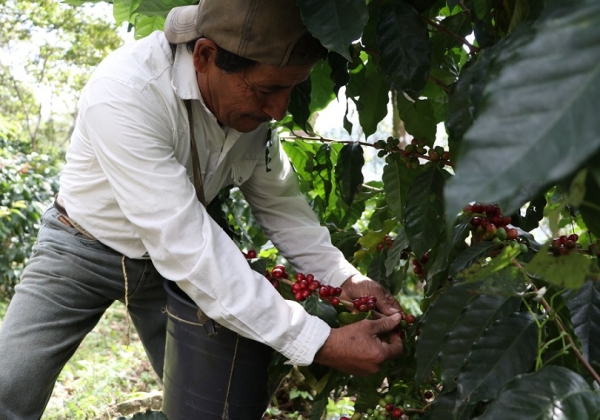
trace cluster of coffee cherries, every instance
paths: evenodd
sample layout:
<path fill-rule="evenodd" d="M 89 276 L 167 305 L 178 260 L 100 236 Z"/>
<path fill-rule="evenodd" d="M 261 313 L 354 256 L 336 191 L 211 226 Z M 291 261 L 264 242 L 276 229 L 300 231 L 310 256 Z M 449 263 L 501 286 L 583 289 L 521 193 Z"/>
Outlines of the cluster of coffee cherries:
<path fill-rule="evenodd" d="M 395 397 L 389 393 L 381 397 L 376 407 L 367 409 L 365 413 L 355 413 L 349 420 L 359 420 L 366 419 L 370 420 L 389 419 L 399 419 L 403 417 L 404 411 L 401 406 L 402 399 L 400 395 Z"/>
<path fill-rule="evenodd" d="M 472 213 L 471 224 L 474 242 L 485 241 L 491 241 L 501 243 L 507 243 L 514 247 L 518 247 L 520 253 L 524 254 L 528 252 L 527 244 L 523 242 L 519 242 L 519 231 L 510 225 L 512 220 L 510 216 L 503 216 L 500 208 L 495 204 L 489 204 L 475 203 L 466 206 L 462 211 L 466 214 Z"/>
<path fill-rule="evenodd" d="M 463 209 L 463 213 L 471 213 L 475 214 L 471 220 L 471 224 L 475 233 L 479 234 L 483 240 L 492 240 L 496 237 L 501 240 L 516 240 L 518 236 L 518 230 L 510 227 L 511 220 L 511 216 L 503 216 L 499 207 L 494 204 L 487 204 L 475 203 L 467 206 Z"/>
<path fill-rule="evenodd" d="M 369 296 L 365 295 L 353 300 L 353 304 L 355 308 L 359 310 L 361 312 L 367 312 L 376 308 L 376 304 L 377 300 L 374 296 Z"/>
<path fill-rule="evenodd" d="M 415 168 L 420 165 L 419 158 L 425 159 L 434 162 L 439 162 L 442 167 L 450 161 L 450 152 L 444 150 L 442 146 L 438 146 L 426 149 L 428 143 L 424 140 L 413 139 L 409 145 L 408 144 L 401 153 L 401 160 L 403 160 L 409 169 Z"/>
<path fill-rule="evenodd" d="M 550 248 L 551 252 L 555 255 L 566 255 L 574 251 L 578 248 L 577 242 L 580 237 L 576 234 L 572 234 L 570 235 L 562 235 L 557 238 L 552 239 Z"/>
<path fill-rule="evenodd" d="M 387 235 L 385 235 L 385 236 L 380 242 L 377 247 L 377 251 L 381 252 L 385 249 L 391 249 L 393 245 L 394 241 L 394 240 L 391 236 Z"/>
<path fill-rule="evenodd" d="M 327 285 L 322 285 L 319 281 L 315 279 L 313 274 L 306 274 L 298 272 L 295 276 L 295 281 L 291 286 L 292 292 L 296 301 L 301 302 L 307 299 L 313 292 L 318 294 L 321 299 L 329 302 L 334 306 L 339 305 L 342 289 L 338 287 L 334 287 Z"/>
<path fill-rule="evenodd" d="M 423 265 L 427 263 L 429 258 L 429 254 L 425 253 L 418 261 L 416 258 L 412 260 L 413 267 L 413 271 L 417 278 L 422 279 L 424 278 L 426 274 L 424 270 Z"/>
<path fill-rule="evenodd" d="M 450 152 L 445 150 L 440 146 L 427 149 L 427 142 L 424 140 L 412 139 L 410 143 L 403 149 L 399 149 L 399 139 L 391 136 L 384 140 L 379 140 L 375 142 L 374 146 L 378 150 L 378 157 L 384 157 L 390 153 L 396 153 L 400 152 L 401 156 L 401 160 L 405 163 L 408 168 L 417 168 L 420 164 L 419 158 L 425 159 L 434 162 L 439 162 L 440 166 L 450 163 Z"/>

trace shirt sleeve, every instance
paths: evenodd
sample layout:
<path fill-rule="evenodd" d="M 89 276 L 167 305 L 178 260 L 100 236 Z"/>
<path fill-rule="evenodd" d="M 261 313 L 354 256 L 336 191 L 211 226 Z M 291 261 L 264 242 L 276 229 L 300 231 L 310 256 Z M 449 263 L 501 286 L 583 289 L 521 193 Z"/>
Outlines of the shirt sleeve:
<path fill-rule="evenodd" d="M 296 176 L 286 155 L 278 139 L 274 138 L 270 152 L 272 160 L 269 165 L 271 170 L 267 171 L 265 162 L 259 162 L 249 180 L 240 187 L 246 199 L 252 207 L 253 213 L 269 238 L 275 246 L 298 271 L 305 273 L 311 273 L 321 282 L 337 287 L 350 277 L 360 272 L 348 262 L 340 251 L 331 244 L 329 231 L 320 224 L 314 212 L 309 205 L 305 196 L 300 192 Z"/>
<path fill-rule="evenodd" d="M 135 90 L 117 80 L 102 77 L 89 85 L 80 103 L 79 129 L 86 136 L 111 187 L 122 212 L 138 233 L 156 268 L 165 278 L 175 281 L 210 318 L 245 337 L 267 344 L 287 357 L 293 364 L 306 365 L 311 363 L 317 350 L 321 347 L 329 335 L 330 329 L 324 321 L 308 314 L 299 303 L 284 300 L 268 280 L 251 269 L 239 249 L 224 232 L 208 215 L 197 199 L 185 167 L 175 158 L 174 147 L 177 136 L 188 136 L 184 127 L 173 127 L 157 97 Z M 180 112 L 186 112 L 182 102 Z"/>

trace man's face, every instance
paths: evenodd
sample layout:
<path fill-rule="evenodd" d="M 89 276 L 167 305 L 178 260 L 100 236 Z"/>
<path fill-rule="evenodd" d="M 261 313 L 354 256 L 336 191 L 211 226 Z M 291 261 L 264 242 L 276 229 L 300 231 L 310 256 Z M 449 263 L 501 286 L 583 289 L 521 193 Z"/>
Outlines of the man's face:
<path fill-rule="evenodd" d="M 285 115 L 291 91 L 293 87 L 307 79 L 313 66 L 309 65 L 280 67 L 258 64 L 249 69 L 234 73 L 226 73 L 217 67 L 206 51 L 199 51 L 198 44 L 194 53 L 194 60 L 197 73 L 198 83 L 205 103 L 221 124 L 241 132 L 249 132 L 256 129 L 260 124 L 272 120 L 281 120 Z"/>

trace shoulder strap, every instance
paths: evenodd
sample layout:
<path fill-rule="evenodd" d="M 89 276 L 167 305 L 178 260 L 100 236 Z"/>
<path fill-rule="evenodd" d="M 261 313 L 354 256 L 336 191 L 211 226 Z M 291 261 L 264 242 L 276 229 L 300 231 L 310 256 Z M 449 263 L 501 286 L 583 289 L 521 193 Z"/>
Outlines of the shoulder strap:
<path fill-rule="evenodd" d="M 193 179 L 197 197 L 200 202 L 206 207 L 206 201 L 204 192 L 202 176 L 201 171 L 201 166 L 197 150 L 197 146 L 195 140 L 193 124 L 192 107 L 191 100 L 187 99 L 188 100 L 184 100 L 188 115 L 191 149 L 193 169 Z"/>

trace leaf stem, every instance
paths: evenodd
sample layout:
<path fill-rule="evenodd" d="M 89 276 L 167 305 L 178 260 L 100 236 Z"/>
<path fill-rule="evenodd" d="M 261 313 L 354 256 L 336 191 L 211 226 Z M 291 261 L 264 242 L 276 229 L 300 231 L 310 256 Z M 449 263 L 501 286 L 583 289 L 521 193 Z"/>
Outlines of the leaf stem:
<path fill-rule="evenodd" d="M 440 80 L 430 75 L 428 77 L 430 81 L 439 86 L 445 91 L 448 93 L 450 93 L 451 89 L 448 85 L 445 84 Z"/>
<path fill-rule="evenodd" d="M 580 352 L 571 336 L 567 333 L 561 321 L 558 317 L 555 317 L 554 321 L 558 328 L 565 336 L 571 347 L 573 352 L 578 360 L 579 360 L 592 376 L 596 382 L 600 385 L 600 376 L 588 362 Z M 554 312 L 550 306 L 546 300 L 542 297 L 541 302 L 546 311 L 549 313 Z"/>
<path fill-rule="evenodd" d="M 467 47 L 472 55 L 477 54 L 480 50 L 480 48 L 476 47 L 463 37 L 453 32 L 436 22 L 425 17 L 422 17 L 425 23 L 435 28 L 439 31 L 446 34 L 451 37 L 460 42 Z"/>
<path fill-rule="evenodd" d="M 558 329 L 566 338 L 570 345 L 565 347 L 565 349 L 570 347 L 576 357 L 591 375 L 600 386 L 600 376 L 588 362 L 579 350 L 571 336 L 567 332 L 558 316 L 553 316 L 557 314 L 543 297 L 539 300 L 549 317 L 551 316 Z M 525 269 L 520 263 L 513 259 L 513 264 L 525 274 L 529 278 Z M 538 290 L 534 283 L 530 280 L 531 285 L 536 292 Z"/>
<path fill-rule="evenodd" d="M 403 411 L 406 413 L 411 413 L 422 414 L 426 413 L 426 411 L 430 404 L 428 404 L 422 409 L 411 408 L 407 408 Z"/>

